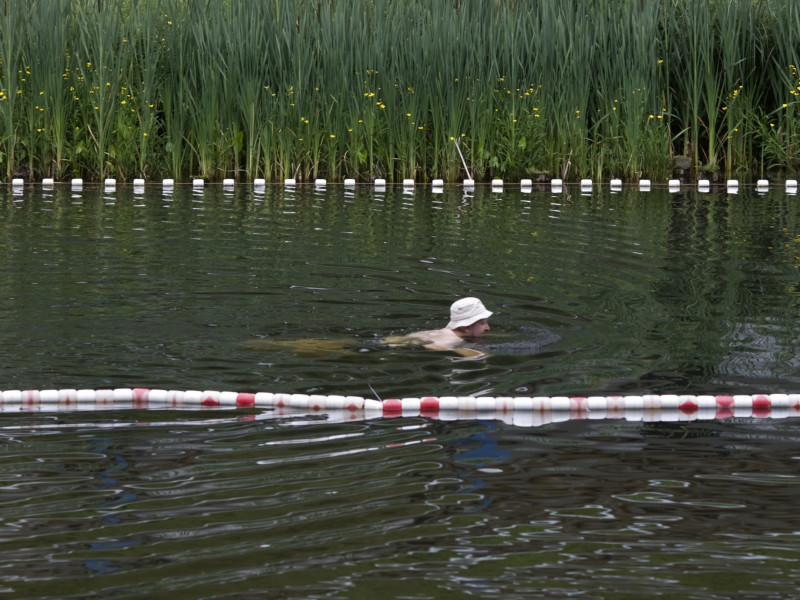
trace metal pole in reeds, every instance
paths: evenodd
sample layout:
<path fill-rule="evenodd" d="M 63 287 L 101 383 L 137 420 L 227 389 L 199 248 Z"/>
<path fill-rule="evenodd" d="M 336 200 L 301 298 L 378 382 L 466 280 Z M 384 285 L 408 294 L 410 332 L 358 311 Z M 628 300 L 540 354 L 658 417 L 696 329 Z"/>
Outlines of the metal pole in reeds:
<path fill-rule="evenodd" d="M 465 170 L 467 174 L 469 179 L 472 180 L 472 176 L 471 175 L 459 146 L 459 140 L 457 137 L 454 141 L 455 144 Z"/>

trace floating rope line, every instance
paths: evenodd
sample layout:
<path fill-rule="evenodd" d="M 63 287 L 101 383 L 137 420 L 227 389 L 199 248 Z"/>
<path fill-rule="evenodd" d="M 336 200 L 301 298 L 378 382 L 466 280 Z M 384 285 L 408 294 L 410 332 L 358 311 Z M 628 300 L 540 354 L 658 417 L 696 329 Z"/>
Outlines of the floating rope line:
<path fill-rule="evenodd" d="M 630 420 L 669 421 L 738 417 L 773 418 L 800 416 L 800 394 L 708 395 L 681 395 L 520 397 L 456 396 L 410 398 L 378 400 L 354 396 L 293 394 L 287 393 L 244 393 L 229 391 L 186 391 L 139 388 L 107 389 L 11 390 L 0 392 L 0 412 L 192 408 L 277 408 L 280 415 L 296 413 L 335 413 L 337 419 L 351 420 L 383 417 L 420 416 L 447 420 L 485 418 L 493 418 L 520 425 L 535 425 L 571 419 L 625 418 Z"/>

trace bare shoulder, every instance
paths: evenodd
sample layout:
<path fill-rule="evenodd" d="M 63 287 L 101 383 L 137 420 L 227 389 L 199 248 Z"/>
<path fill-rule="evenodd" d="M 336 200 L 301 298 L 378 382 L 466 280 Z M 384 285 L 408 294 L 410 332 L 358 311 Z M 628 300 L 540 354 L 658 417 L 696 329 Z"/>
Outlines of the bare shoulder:
<path fill-rule="evenodd" d="M 448 351 L 453 351 L 467 358 L 481 358 L 487 356 L 484 352 L 476 349 L 463 347 L 463 340 L 451 329 L 443 328 L 445 329 L 423 331 L 411 333 L 403 336 L 392 336 L 384 339 L 382 342 L 390 346 L 422 346 L 427 349 L 431 350 Z"/>
<path fill-rule="evenodd" d="M 426 348 L 433 349 L 451 349 L 461 345 L 462 341 L 460 337 L 450 329 L 445 328 L 436 330 L 422 331 L 409 334 L 405 337 L 411 342 L 425 345 Z"/>

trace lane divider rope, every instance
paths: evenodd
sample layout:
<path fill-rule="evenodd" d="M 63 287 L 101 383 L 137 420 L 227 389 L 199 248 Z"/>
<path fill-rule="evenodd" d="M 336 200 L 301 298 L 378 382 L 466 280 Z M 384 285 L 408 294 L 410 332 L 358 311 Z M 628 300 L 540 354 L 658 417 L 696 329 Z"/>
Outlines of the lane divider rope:
<path fill-rule="evenodd" d="M 529 422 L 532 415 L 547 413 L 557 417 L 548 420 L 563 420 L 571 418 L 631 418 L 646 413 L 647 420 L 678 420 L 682 418 L 773 417 L 800 416 L 800 394 L 704 395 L 672 395 L 587 396 L 524 397 L 454 396 L 387 399 L 382 401 L 358 396 L 293 394 L 289 393 L 245 393 L 229 391 L 170 390 L 142 388 L 8 390 L 0 392 L 0 411 L 23 410 L 56 411 L 60 410 L 198 408 L 208 407 L 289 409 L 311 412 L 339 411 L 350 414 L 350 418 L 421 416 L 448 419 L 480 416 L 517 420 Z"/>

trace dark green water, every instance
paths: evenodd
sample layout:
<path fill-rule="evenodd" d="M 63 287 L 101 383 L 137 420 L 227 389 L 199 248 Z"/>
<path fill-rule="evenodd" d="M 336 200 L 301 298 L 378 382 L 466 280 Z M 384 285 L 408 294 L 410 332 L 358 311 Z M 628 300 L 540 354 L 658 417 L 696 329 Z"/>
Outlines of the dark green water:
<path fill-rule="evenodd" d="M 0 389 L 133 387 L 334 393 L 382 396 L 797 392 L 800 236 L 798 199 L 779 190 L 735 195 L 597 190 L 591 194 L 461 192 L 342 190 L 177 189 L 168 196 L 157 185 L 138 196 L 128 190 L 0 189 Z M 652 424 L 618 421 L 565 422 L 527 429 L 490 421 L 441 422 L 418 418 L 339 423 L 298 415 L 274 419 L 268 411 L 217 411 L 0 413 L 0 595 L 11 598 L 642 598 L 788 598 L 800 577 L 800 518 L 796 516 L 798 429 L 793 419 Z M 478 295 L 494 313 L 486 358 L 474 360 L 412 348 L 386 348 L 377 342 L 386 336 L 445 325 L 449 303 L 462 295 Z M 320 353 L 297 352 L 292 343 L 308 338 L 337 341 L 338 349 Z"/>
<path fill-rule="evenodd" d="M 796 323 L 800 314 L 798 200 L 780 190 L 763 195 L 628 193 L 562 194 L 476 191 L 470 198 L 455 188 L 442 194 L 388 192 L 269 188 L 261 197 L 245 189 L 227 195 L 218 188 L 195 193 L 183 187 L 166 197 L 157 185 L 140 197 L 123 188 L 110 195 L 99 190 L 42 192 L 39 188 L 0 197 L 0 331 L 4 343 L 1 377 L 4 388 L 133 387 L 370 394 L 368 383 L 382 396 L 459 394 L 538 395 L 626 392 L 797 391 Z M 494 313 L 486 361 L 457 361 L 452 355 L 378 347 L 381 337 L 444 326 L 450 302 L 463 295 L 478 295 Z M 250 343 L 255 339 L 289 341 L 306 338 L 342 340 L 344 351 L 316 357 Z"/>

